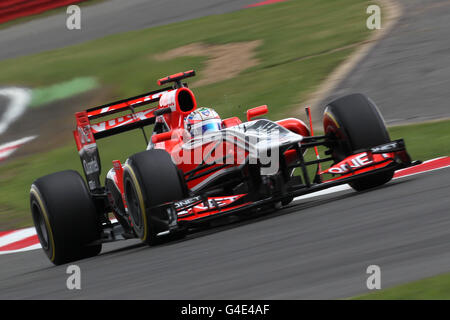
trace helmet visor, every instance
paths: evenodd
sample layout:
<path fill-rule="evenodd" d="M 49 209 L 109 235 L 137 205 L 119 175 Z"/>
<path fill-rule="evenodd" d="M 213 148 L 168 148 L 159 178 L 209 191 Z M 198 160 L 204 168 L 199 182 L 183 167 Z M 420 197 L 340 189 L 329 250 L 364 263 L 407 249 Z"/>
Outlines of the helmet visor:
<path fill-rule="evenodd" d="M 221 130 L 221 120 L 219 119 L 212 119 L 210 120 L 206 120 L 201 123 L 193 125 L 192 128 L 191 134 L 195 136 L 202 135 L 211 132 L 213 132 Z"/>

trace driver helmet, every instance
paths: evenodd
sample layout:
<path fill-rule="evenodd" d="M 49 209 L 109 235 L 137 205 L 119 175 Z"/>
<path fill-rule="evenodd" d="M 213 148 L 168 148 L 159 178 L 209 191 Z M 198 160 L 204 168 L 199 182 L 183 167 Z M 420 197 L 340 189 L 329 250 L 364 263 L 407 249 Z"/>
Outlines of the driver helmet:
<path fill-rule="evenodd" d="M 185 128 L 191 135 L 193 137 L 205 134 L 207 132 L 212 132 L 221 130 L 222 126 L 222 121 L 218 113 L 214 110 L 210 108 L 202 107 L 190 113 L 185 119 L 184 124 Z"/>

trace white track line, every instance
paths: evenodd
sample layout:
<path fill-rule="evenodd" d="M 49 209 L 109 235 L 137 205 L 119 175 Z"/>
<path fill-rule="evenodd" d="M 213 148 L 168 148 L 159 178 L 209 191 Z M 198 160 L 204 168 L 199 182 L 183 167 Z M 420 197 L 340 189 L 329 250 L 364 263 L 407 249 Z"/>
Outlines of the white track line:
<path fill-rule="evenodd" d="M 9 88 L 4 88 L 0 89 L 0 96 L 4 96 L 9 98 L 10 102 L 7 106 L 2 118 L 0 118 L 0 135 L 4 133 L 8 128 L 10 124 L 18 119 L 25 111 L 31 100 L 31 91 L 28 89 L 18 88 L 13 87 Z"/>
<path fill-rule="evenodd" d="M 32 140 L 33 140 L 38 136 L 31 136 L 29 137 L 21 138 L 21 139 L 3 144 L 4 145 L 0 145 L 0 160 L 8 157 L 18 149 L 18 148 Z"/>
<path fill-rule="evenodd" d="M 307 199 L 310 198 L 316 197 L 328 194 L 333 193 L 344 191 L 351 189 L 351 187 L 347 184 L 343 185 L 341 185 L 333 187 L 319 191 L 301 196 L 294 198 L 294 201 Z"/>
<path fill-rule="evenodd" d="M 4 236 L 0 237 L 0 247 L 22 240 L 31 236 L 36 235 L 36 232 L 34 227 L 30 227 L 30 228 L 23 229 L 15 231 Z"/>
<path fill-rule="evenodd" d="M 1 250 L 0 255 L 6 254 L 9 254 L 23 252 L 35 250 L 40 249 L 43 247 L 39 244 L 41 243 L 38 243 L 27 247 L 15 250 L 7 251 L 2 251 Z"/>

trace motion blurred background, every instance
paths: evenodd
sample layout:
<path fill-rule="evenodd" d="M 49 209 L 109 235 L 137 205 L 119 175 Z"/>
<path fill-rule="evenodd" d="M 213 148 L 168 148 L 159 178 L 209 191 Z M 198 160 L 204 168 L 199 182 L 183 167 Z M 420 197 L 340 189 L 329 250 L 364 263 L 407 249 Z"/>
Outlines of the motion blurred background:
<path fill-rule="evenodd" d="M 304 117 L 304 106 L 313 102 L 316 131 L 321 131 L 321 113 L 327 101 L 340 95 L 356 92 L 365 93 L 377 103 L 388 125 L 392 138 L 404 137 L 414 158 L 423 160 L 450 154 L 450 90 L 450 1 L 428 0 L 367 1 L 363 0 L 158 0 L 4 0 L 0 2 L 0 232 L 33 225 L 28 207 L 29 188 L 34 179 L 52 172 L 68 169 L 82 170 L 73 139 L 74 112 L 157 89 L 156 80 L 167 75 L 192 69 L 197 70 L 197 77 L 189 80 L 189 85 L 196 95 L 199 105 L 215 108 L 223 118 L 236 115 L 243 119 L 246 109 L 264 104 L 269 106 L 269 118 Z M 107 171 L 114 159 L 124 160 L 145 147 L 141 134 L 133 132 L 99 141 L 103 171 Z M 332 91 L 317 98 L 317 90 L 334 71 L 364 45 L 371 45 L 371 50 L 354 65 Z M 382 27 L 392 22 L 393 28 L 375 43 L 375 33 L 383 31 L 367 29 L 367 7 L 372 4 L 380 5 L 382 12 Z M 81 7 L 81 29 L 69 30 L 66 24 L 71 15 L 66 8 L 73 3 Z"/>

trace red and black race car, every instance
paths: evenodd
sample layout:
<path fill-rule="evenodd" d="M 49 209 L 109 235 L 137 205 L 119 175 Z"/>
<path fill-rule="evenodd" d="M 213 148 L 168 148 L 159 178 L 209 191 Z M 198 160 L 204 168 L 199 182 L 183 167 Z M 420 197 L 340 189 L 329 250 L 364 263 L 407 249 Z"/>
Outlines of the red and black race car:
<path fill-rule="evenodd" d="M 323 120 L 324 135 L 313 135 L 311 116 L 307 108 L 310 127 L 298 119 L 291 118 L 275 121 L 260 118 L 269 111 L 265 105 L 248 110 L 246 123 L 235 117 L 223 120 L 220 129 L 200 136 L 190 137 L 184 126 L 185 118 L 198 107 L 193 93 L 182 80 L 195 75 L 194 70 L 159 79 L 158 85 L 171 83 L 169 87 L 87 110 L 76 114 L 77 125 L 74 135 L 87 182 L 75 171 L 63 171 L 37 179 L 31 186 L 31 212 L 42 248 L 55 265 L 97 255 L 101 251 L 102 243 L 131 238 L 138 238 L 150 245 L 184 236 L 187 231 L 208 220 L 229 215 L 243 215 L 269 208 L 279 208 L 290 203 L 295 197 L 342 184 L 348 184 L 358 191 L 376 187 L 391 180 L 395 170 L 413 165 L 402 140 L 391 141 L 382 117 L 374 103 L 362 94 L 352 94 L 333 101 L 326 107 Z M 100 180 L 101 165 L 96 140 L 134 129 L 141 129 L 146 137 L 144 127 L 153 125 L 153 131 L 146 150 L 130 156 L 124 163 L 114 161 L 103 186 Z M 307 149 L 316 150 L 315 160 L 304 160 Z M 319 158 L 317 146 L 326 147 L 326 158 Z M 328 169 L 321 170 L 324 162 L 332 163 Z M 307 172 L 310 167 L 315 169 L 314 177 Z M 109 219 L 112 213 L 116 219 Z"/>

